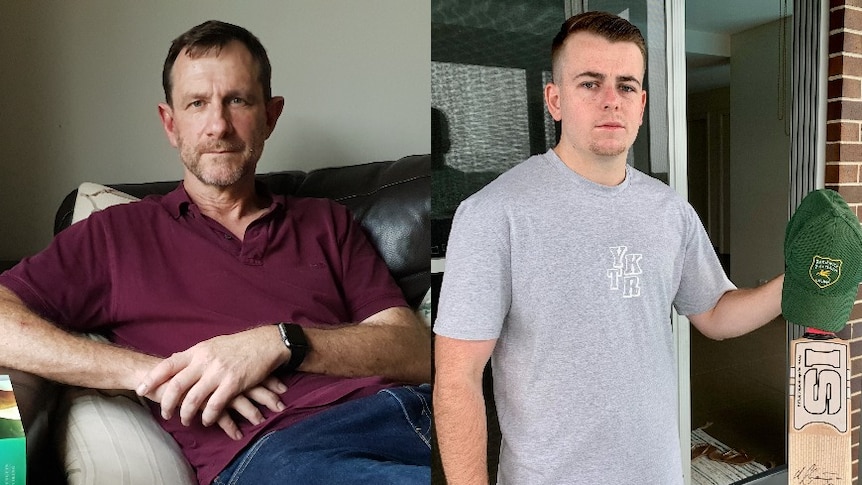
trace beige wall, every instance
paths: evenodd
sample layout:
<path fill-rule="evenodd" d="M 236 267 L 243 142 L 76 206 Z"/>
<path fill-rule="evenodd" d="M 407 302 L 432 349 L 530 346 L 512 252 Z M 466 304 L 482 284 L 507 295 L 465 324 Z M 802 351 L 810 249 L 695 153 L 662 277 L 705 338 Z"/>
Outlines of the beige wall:
<path fill-rule="evenodd" d="M 756 286 L 760 280 L 773 278 L 784 271 L 783 245 L 784 231 L 788 218 L 789 154 L 789 109 L 784 111 L 784 119 L 779 119 L 779 100 L 789 103 L 790 98 L 789 57 L 786 66 L 788 75 L 784 97 L 779 96 L 778 83 L 779 34 L 781 21 L 768 24 L 734 35 L 732 41 L 730 105 L 731 121 L 730 187 L 731 261 L 731 279 L 739 286 Z M 789 44 L 786 52 L 788 56 L 793 49 Z"/>
<path fill-rule="evenodd" d="M 73 2 L 42 0 L 0 0 L 0 193 L 0 260 L 19 259 L 44 247 L 50 240 L 54 211 L 64 195 L 85 180 L 107 183 L 179 179 L 181 172 L 177 155 L 166 141 L 158 121 L 156 104 L 162 100 L 161 67 L 171 40 L 186 29 L 210 18 L 240 24 L 255 33 L 267 48 L 273 65 L 273 93 L 286 96 L 286 109 L 262 157 L 258 171 L 342 165 L 430 152 L 430 0 L 281 0 L 201 1 L 153 0 L 142 2 L 107 0 L 77 0 Z"/>

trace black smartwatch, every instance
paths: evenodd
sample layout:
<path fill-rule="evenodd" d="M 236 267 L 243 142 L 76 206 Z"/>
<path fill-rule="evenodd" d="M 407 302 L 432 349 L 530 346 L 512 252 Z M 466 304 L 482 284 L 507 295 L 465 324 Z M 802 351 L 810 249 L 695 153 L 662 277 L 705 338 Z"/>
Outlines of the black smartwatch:
<path fill-rule="evenodd" d="M 293 323 L 280 322 L 276 324 L 279 330 L 281 338 L 285 346 L 291 351 L 291 355 L 289 361 L 283 364 L 281 368 L 291 371 L 295 370 L 300 366 L 304 359 L 309 348 L 308 342 L 301 326 Z"/>

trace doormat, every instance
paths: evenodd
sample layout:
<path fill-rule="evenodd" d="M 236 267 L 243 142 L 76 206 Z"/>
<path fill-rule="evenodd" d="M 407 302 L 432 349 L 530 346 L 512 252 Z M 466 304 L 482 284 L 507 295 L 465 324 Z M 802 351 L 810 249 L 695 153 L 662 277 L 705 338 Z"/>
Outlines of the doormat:
<path fill-rule="evenodd" d="M 698 456 L 691 461 L 691 485 L 729 485 L 767 470 L 767 467 L 754 461 L 744 464 L 731 464 L 713 460 L 705 456 Z M 692 447 L 703 444 L 710 444 L 721 452 L 733 452 L 731 448 L 706 433 L 701 427 L 691 432 L 691 443 Z"/>

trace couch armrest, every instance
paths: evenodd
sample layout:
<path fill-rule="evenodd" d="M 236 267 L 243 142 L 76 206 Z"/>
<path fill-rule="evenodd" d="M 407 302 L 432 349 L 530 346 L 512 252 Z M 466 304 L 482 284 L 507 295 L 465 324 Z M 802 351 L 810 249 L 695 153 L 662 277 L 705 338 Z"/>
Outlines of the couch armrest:
<path fill-rule="evenodd" d="M 27 482 L 50 485 L 66 483 L 65 477 L 59 456 L 56 441 L 57 431 L 60 425 L 57 421 L 59 415 L 56 411 L 59 405 L 63 386 L 59 384 L 25 372 L 0 367 L 0 374 L 6 374 L 10 376 L 25 431 L 27 456 Z"/>

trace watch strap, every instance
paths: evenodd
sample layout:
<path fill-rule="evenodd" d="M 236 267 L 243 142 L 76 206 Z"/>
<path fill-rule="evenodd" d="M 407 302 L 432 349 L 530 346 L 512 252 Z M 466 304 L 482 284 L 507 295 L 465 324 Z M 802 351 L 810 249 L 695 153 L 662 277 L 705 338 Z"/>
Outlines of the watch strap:
<path fill-rule="evenodd" d="M 290 358 L 286 363 L 282 365 L 282 368 L 291 371 L 296 370 L 302 363 L 309 347 L 307 339 L 301 326 L 294 323 L 281 322 L 277 324 L 281 338 L 284 344 L 291 352 Z"/>

